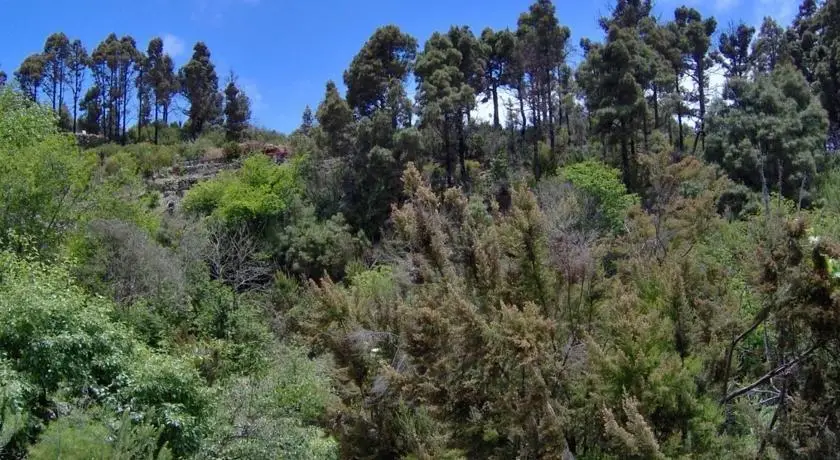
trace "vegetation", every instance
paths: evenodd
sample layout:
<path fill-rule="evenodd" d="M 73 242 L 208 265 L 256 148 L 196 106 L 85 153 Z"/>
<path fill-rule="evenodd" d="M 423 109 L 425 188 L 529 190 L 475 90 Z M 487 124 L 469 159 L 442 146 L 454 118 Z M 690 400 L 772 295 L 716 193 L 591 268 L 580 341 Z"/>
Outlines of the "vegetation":
<path fill-rule="evenodd" d="M 537 0 L 518 19 L 515 30 L 474 30 L 457 24 L 421 42 L 392 24 L 373 31 L 343 75 L 347 95 L 331 80 L 317 109 L 306 107 L 300 128 L 287 135 L 250 126 L 250 102 L 232 72 L 221 88 L 208 46 L 199 41 L 185 66 L 177 70 L 157 37 L 142 52 L 132 37 L 111 35 L 91 49 L 59 32 L 47 38 L 43 52 L 25 58 L 10 81 L 0 72 L 0 449 L 2 458 L 391 459 L 837 458 L 840 454 L 840 360 L 840 196 L 838 62 L 840 2 L 805 0 L 788 28 L 767 17 L 758 29 L 738 23 L 719 33 L 716 20 L 686 6 L 664 21 L 653 16 L 648 0 L 619 0 L 600 22 L 604 37 L 582 40 L 583 61 L 572 67 L 570 35 L 551 0 Z M 473 116 L 480 102 L 493 103 L 490 122 Z M 714 72 L 725 74 L 725 87 L 718 94 L 709 85 Z"/>

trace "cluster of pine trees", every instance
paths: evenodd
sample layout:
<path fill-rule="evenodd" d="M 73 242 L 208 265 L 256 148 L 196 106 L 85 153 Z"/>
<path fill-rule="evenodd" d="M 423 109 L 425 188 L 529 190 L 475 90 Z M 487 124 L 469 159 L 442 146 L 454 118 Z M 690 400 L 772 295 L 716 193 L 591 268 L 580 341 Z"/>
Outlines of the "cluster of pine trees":
<path fill-rule="evenodd" d="M 519 16 L 515 29 L 473 31 L 465 25 L 434 33 L 423 43 L 392 24 L 374 30 L 343 74 L 345 93 L 331 80 L 317 109 L 305 108 L 300 127 L 288 136 L 248 127 L 248 100 L 232 78 L 222 92 L 207 47 L 198 42 L 191 60 L 176 73 L 158 38 L 141 54 L 132 39 L 109 36 L 90 56 L 59 33 L 48 38 L 44 53 L 28 58 L 0 92 L 0 455 L 16 458 L 493 459 L 837 458 L 840 454 L 840 339 L 840 163 L 836 151 L 840 134 L 840 0 L 805 0 L 788 28 L 766 18 L 758 31 L 743 23 L 720 32 L 715 19 L 681 6 L 665 22 L 653 16 L 649 0 L 619 0 L 600 22 L 603 37 L 582 40 L 583 60 L 572 66 L 570 35 L 551 0 L 537 0 Z M 157 186 L 164 181 L 190 186 L 176 203 L 164 207 Z M 88 148 L 61 130 L 86 129 L 112 142 Z M 179 97 L 186 101 L 184 126 L 166 126 Z M 212 165 L 221 171 L 198 183 L 195 171 Z M 475 116 L 479 103 L 492 106 L 491 121 Z M 282 145 L 287 157 L 264 155 Z M 174 128 L 180 137 L 157 136 Z"/>
<path fill-rule="evenodd" d="M 43 52 L 27 56 L 14 73 L 19 88 L 35 102 L 44 96 L 58 116 L 64 129 L 72 132 L 83 131 L 104 136 L 107 140 L 127 142 L 129 115 L 133 112 L 132 122 L 137 133 L 136 140 L 143 140 L 142 132 L 145 127 L 153 127 L 153 141 L 158 144 L 159 127 L 168 125 L 177 96 L 182 95 L 188 103 L 188 124 L 183 129 L 186 135 L 195 138 L 209 126 L 224 124 L 231 140 L 239 140 L 250 118 L 250 105 L 247 97 L 237 85 L 236 76 L 231 72 L 223 92 L 219 88 L 219 80 L 207 46 L 202 42 L 196 43 L 191 60 L 177 71 L 171 57 L 164 51 L 162 38 L 151 39 L 145 53 L 137 47 L 136 40 L 130 36 L 119 37 L 112 33 L 90 53 L 79 39 L 71 41 L 63 32 L 51 34 L 46 40 Z M 0 77 L 0 82 L 5 83 L 6 77 L 4 72 Z"/>

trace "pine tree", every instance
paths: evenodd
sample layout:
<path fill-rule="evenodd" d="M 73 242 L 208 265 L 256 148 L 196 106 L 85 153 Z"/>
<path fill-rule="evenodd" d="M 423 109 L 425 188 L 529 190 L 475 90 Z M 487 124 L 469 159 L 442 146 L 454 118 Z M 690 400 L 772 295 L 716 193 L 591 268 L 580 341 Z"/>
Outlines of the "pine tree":
<path fill-rule="evenodd" d="M 150 87 L 154 116 L 154 143 L 158 143 L 161 115 L 163 123 L 167 124 L 169 108 L 172 99 L 179 89 L 179 82 L 174 71 L 174 64 L 170 56 L 164 53 L 162 39 L 155 37 L 149 43 L 147 50 L 148 69 L 145 76 Z"/>
<path fill-rule="evenodd" d="M 371 116 L 374 112 L 388 107 L 388 91 L 393 82 L 405 82 L 413 66 L 418 46 L 415 38 L 403 32 L 396 25 L 388 25 L 377 29 L 354 58 L 343 76 L 347 89 L 347 101 L 350 106 L 360 117 Z"/>
<path fill-rule="evenodd" d="M 724 67 L 726 78 L 745 78 L 752 66 L 752 59 L 750 46 L 755 32 L 754 28 L 742 23 L 735 26 L 731 26 L 729 31 L 720 34 L 719 39 L 718 49 L 714 59 Z"/>
<path fill-rule="evenodd" d="M 314 126 L 315 122 L 314 116 L 310 106 L 306 104 L 302 117 L 301 125 L 300 130 L 304 135 L 309 136 L 311 133 Z"/>
<path fill-rule="evenodd" d="M 753 60 L 756 72 L 770 73 L 778 66 L 782 64 L 791 62 L 790 51 L 786 39 L 784 30 L 775 20 L 770 17 L 765 17 L 763 21 L 753 46 Z"/>
<path fill-rule="evenodd" d="M 120 135 L 120 139 L 123 143 L 127 142 L 127 125 L 129 106 L 129 100 L 131 100 L 131 91 L 136 83 L 135 75 L 141 67 L 143 59 L 142 54 L 137 48 L 135 39 L 130 36 L 124 36 L 120 38 L 119 47 L 116 52 L 116 57 L 118 64 L 118 84 L 120 88 L 120 101 L 121 105 L 120 112 L 122 116 L 122 126 Z M 118 131 L 120 131 L 118 118 Z"/>
<path fill-rule="evenodd" d="M 87 68 L 90 64 L 90 58 L 84 46 L 80 40 L 76 39 L 70 44 L 67 64 L 68 82 L 73 101 L 72 105 L 73 117 L 73 132 L 77 132 L 77 125 L 79 102 L 83 95 L 83 90 Z"/>
<path fill-rule="evenodd" d="M 218 78 L 213 64 L 210 59 L 210 51 L 203 42 L 198 42 L 195 46 L 191 60 L 179 71 L 179 79 L 181 83 L 181 88 L 190 105 L 188 112 L 189 120 L 188 131 L 193 138 L 197 137 L 207 126 L 216 122 L 221 115 L 222 96 L 218 92 Z"/>
<path fill-rule="evenodd" d="M 475 106 L 475 95 L 483 93 L 485 85 L 484 76 L 486 66 L 484 52 L 480 43 L 468 26 L 456 27 L 452 26 L 447 35 L 454 48 L 460 53 L 460 60 L 458 66 L 461 78 L 471 91 L 473 99 L 466 99 L 467 94 L 456 109 L 455 120 L 457 134 L 458 152 L 461 180 L 463 184 L 469 184 L 469 179 L 466 164 L 468 146 L 466 140 L 468 126 L 470 122 L 470 114 Z"/>
<path fill-rule="evenodd" d="M 325 96 L 317 110 L 316 116 L 324 137 L 318 144 L 331 156 L 342 157 L 351 153 L 352 143 L 350 138 L 353 119 L 352 110 L 347 102 L 340 95 L 334 82 L 330 81 L 326 84 Z"/>
<path fill-rule="evenodd" d="M 44 79 L 45 73 L 45 59 L 43 55 L 39 54 L 34 54 L 25 58 L 18 69 L 15 73 L 15 77 L 22 91 L 33 101 L 37 101 L 38 97 L 38 91 Z"/>
<path fill-rule="evenodd" d="M 418 82 L 417 100 L 420 106 L 421 117 L 424 125 L 436 129 L 442 141 L 444 160 L 446 171 L 447 185 L 454 186 L 454 158 L 452 146 L 452 137 L 459 129 L 463 129 L 463 116 L 475 103 L 475 92 L 465 79 L 465 75 L 460 70 L 462 55 L 447 35 L 436 33 L 425 43 L 424 50 L 418 58 L 415 74 Z M 466 168 L 462 163 L 462 175 L 466 175 Z"/>
<path fill-rule="evenodd" d="M 620 146 L 622 179 L 630 190 L 635 190 L 636 154 L 634 144 L 634 137 L 647 113 L 644 89 L 637 80 L 639 64 L 644 57 L 650 54 L 650 50 L 639 40 L 633 28 L 623 28 L 613 25 L 609 30 L 606 45 L 586 44 L 586 59 L 579 69 L 580 79 L 587 96 L 587 104 L 597 120 L 595 132 L 606 136 L 609 142 Z"/>
<path fill-rule="evenodd" d="M 815 15 L 814 34 L 816 41 L 811 52 L 812 65 L 814 69 L 814 79 L 817 84 L 822 103 L 829 115 L 831 134 L 829 138 L 830 148 L 837 149 L 840 144 L 840 1 L 826 1 Z"/>
<path fill-rule="evenodd" d="M 89 88 L 80 102 L 79 107 L 82 113 L 78 123 L 80 129 L 89 134 L 103 134 L 102 108 L 103 110 L 101 90 L 98 85 L 94 85 Z"/>
<path fill-rule="evenodd" d="M 244 132 L 247 128 L 251 115 L 250 106 L 250 102 L 246 94 L 237 87 L 235 74 L 231 73 L 229 77 L 227 85 L 224 91 L 225 97 L 225 103 L 224 110 L 225 120 L 224 124 L 226 139 L 230 141 L 238 142 L 242 139 Z"/>
<path fill-rule="evenodd" d="M 709 88 L 709 70 L 712 66 L 713 62 L 709 52 L 711 44 L 711 37 L 715 32 L 717 24 L 714 18 L 708 18 L 704 20 L 699 12 L 691 8 L 680 7 L 675 12 L 675 20 L 685 39 L 684 44 L 684 53 L 688 63 L 689 73 L 696 90 L 691 99 L 698 104 L 698 128 L 695 138 L 693 153 L 696 153 L 698 141 L 702 141 L 705 150 L 705 119 L 707 99 L 707 92 Z"/>
<path fill-rule="evenodd" d="M 825 158 L 825 140 L 828 127 L 825 112 L 811 92 L 803 75 L 790 65 L 784 65 L 769 74 L 759 75 L 755 81 L 737 79 L 731 82 L 731 100 L 729 104 L 719 104 L 710 123 L 710 133 L 706 157 L 722 166 L 731 176 L 757 191 L 780 187 L 780 194 L 793 200 L 809 199 L 808 193 Z"/>
<path fill-rule="evenodd" d="M 501 88 L 505 86 L 510 78 L 510 68 L 515 50 L 516 42 L 516 35 L 509 30 L 494 31 L 490 28 L 486 28 L 482 32 L 480 39 L 486 56 L 485 85 L 485 96 L 482 102 L 493 101 L 493 125 L 497 128 L 501 127 L 499 116 L 499 100 L 498 93 Z"/>
<path fill-rule="evenodd" d="M 137 138 L 139 142 L 143 138 L 142 133 L 143 127 L 150 123 L 151 111 L 152 89 L 148 76 L 150 72 L 150 62 L 147 56 L 138 50 L 137 58 L 135 64 L 137 74 L 134 83 L 137 93 L 138 104 L 137 123 Z"/>
<path fill-rule="evenodd" d="M 538 0 L 529 7 L 529 11 L 519 16 L 518 23 L 517 36 L 522 54 L 525 75 L 533 95 L 532 111 L 535 115 L 534 120 L 536 129 L 542 133 L 547 132 L 551 153 L 555 153 L 555 125 L 558 119 L 562 119 L 562 114 L 557 114 L 553 94 L 557 79 L 557 73 L 566 61 L 566 44 L 571 34 L 570 29 L 559 24 L 553 2 L 549 0 Z M 535 175 L 538 179 L 541 173 L 535 147 L 535 162 L 534 167 Z M 543 121 L 546 127 L 541 127 Z"/>
<path fill-rule="evenodd" d="M 70 41 L 64 33 L 59 32 L 53 34 L 48 37 L 45 44 L 43 53 L 45 64 L 45 91 L 50 98 L 53 110 L 58 113 L 59 109 L 63 103 L 63 91 L 66 79 L 67 67 L 67 62 L 70 52 Z"/>

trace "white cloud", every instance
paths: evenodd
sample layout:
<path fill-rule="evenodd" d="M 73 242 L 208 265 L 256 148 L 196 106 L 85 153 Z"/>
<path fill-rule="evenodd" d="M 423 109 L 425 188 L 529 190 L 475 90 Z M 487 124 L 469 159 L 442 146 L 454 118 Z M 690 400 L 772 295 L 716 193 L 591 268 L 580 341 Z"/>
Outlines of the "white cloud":
<path fill-rule="evenodd" d="M 180 38 L 172 34 L 168 33 L 162 37 L 164 52 L 168 54 L 173 58 L 180 56 L 185 51 L 186 47 L 185 42 Z"/>

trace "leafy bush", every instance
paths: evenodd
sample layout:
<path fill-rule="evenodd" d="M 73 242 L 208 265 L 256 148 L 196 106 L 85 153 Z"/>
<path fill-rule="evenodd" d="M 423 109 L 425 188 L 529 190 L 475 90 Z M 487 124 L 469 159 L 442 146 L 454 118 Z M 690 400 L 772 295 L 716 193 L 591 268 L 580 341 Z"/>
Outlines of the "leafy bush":
<path fill-rule="evenodd" d="M 570 183 L 592 201 L 596 212 L 600 215 L 606 227 L 616 231 L 621 229 L 627 210 L 638 202 L 638 196 L 629 193 L 620 178 L 620 171 L 605 164 L 594 160 L 589 160 L 566 166 L 560 169 L 559 173 L 562 178 Z"/>
<path fill-rule="evenodd" d="M 163 429 L 163 439 L 169 443 L 176 455 L 188 453 L 197 447 L 205 401 L 197 373 L 179 360 L 151 351 L 138 341 L 130 330 L 110 319 L 114 306 L 101 297 L 88 296 L 73 284 L 66 268 L 61 264 L 46 264 L 22 258 L 7 252 L 0 254 L 0 347 L 6 358 L 7 368 L 23 378 L 18 388 L 32 388 L 25 393 L 24 408 L 31 413 L 41 413 L 57 404 L 58 398 L 93 398 L 115 411 L 129 410 L 141 416 L 148 415 L 155 424 Z"/>
<path fill-rule="evenodd" d="M 52 111 L 44 106 L 34 104 L 22 95 L 15 92 L 9 87 L 0 87 L 0 153 L 6 154 L 9 150 L 18 149 L 44 141 L 49 137 L 57 134 L 56 119 Z"/>
<path fill-rule="evenodd" d="M 272 365 L 263 376 L 254 376 L 231 380 L 224 386 L 215 406 L 210 421 L 213 434 L 207 438 L 201 452 L 204 458 L 223 458 L 325 460 L 337 460 L 339 456 L 337 443 L 316 426 L 336 399 L 328 385 L 327 364 L 321 360 L 309 360 L 304 351 L 295 348 L 281 347 Z"/>
<path fill-rule="evenodd" d="M 277 217 L 287 209 L 294 198 L 303 192 L 298 176 L 297 164 L 293 161 L 278 165 L 265 155 L 254 155 L 245 160 L 241 169 L 234 172 L 225 172 L 213 179 L 198 184 L 187 192 L 184 201 L 184 207 L 188 212 L 201 215 L 211 215 L 228 224 L 234 224 Z"/>
<path fill-rule="evenodd" d="M 243 149 L 239 143 L 231 141 L 224 144 L 222 148 L 226 159 L 231 160 L 236 159 L 243 155 L 244 152 Z"/>
<path fill-rule="evenodd" d="M 44 248 L 57 243 L 62 229 L 71 225 L 77 218 L 78 209 L 73 208 L 90 187 L 95 161 L 94 157 L 78 149 L 72 136 L 57 133 L 54 116 L 48 110 L 28 102 L 21 96 L 6 89 L 0 89 L 0 184 L 0 202 L 4 204 L 0 216 L 1 240 L 5 238 L 7 232 L 28 235 Z"/>
<path fill-rule="evenodd" d="M 50 423 L 39 437 L 38 442 L 29 449 L 28 458 L 35 460 L 99 460 L 122 459 L 166 460 L 172 458 L 170 450 L 166 447 L 158 448 L 160 430 L 147 422 L 135 422 L 127 412 L 119 419 L 109 421 L 108 416 L 94 409 L 84 412 L 74 413 Z"/>
<path fill-rule="evenodd" d="M 340 213 L 325 221 L 320 221 L 316 218 L 314 207 L 307 205 L 297 205 L 296 210 L 292 215 L 292 222 L 278 234 L 278 252 L 288 271 L 316 279 L 326 275 L 336 279 L 343 277 L 346 264 L 360 255 L 365 243 L 364 237 L 353 235 L 349 226 Z"/>

